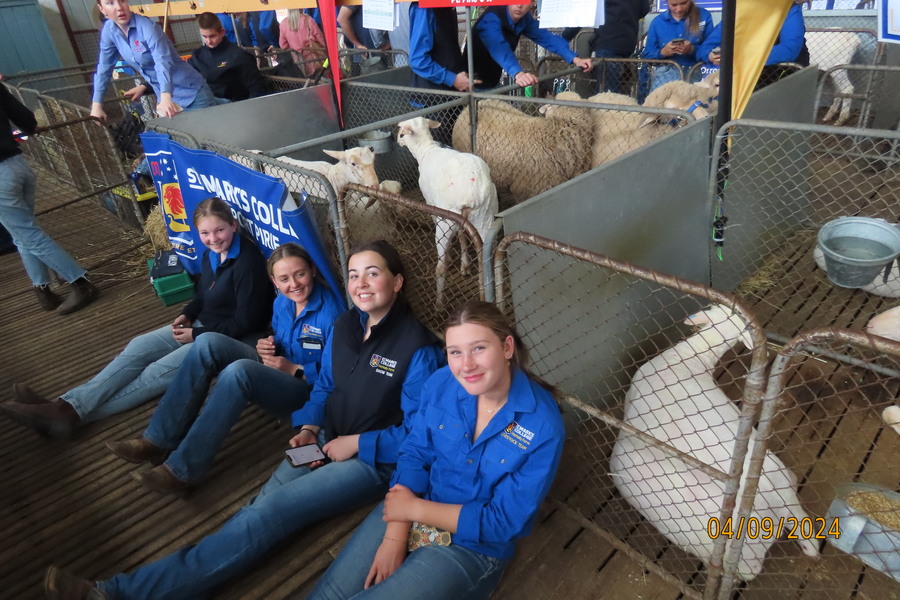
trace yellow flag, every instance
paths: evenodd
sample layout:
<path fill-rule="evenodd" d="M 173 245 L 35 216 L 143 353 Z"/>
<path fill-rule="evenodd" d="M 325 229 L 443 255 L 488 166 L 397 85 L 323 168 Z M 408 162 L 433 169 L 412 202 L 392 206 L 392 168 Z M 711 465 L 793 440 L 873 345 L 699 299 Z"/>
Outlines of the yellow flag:
<path fill-rule="evenodd" d="M 739 119 L 747 104 L 764 65 L 775 43 L 793 0 L 737 0 L 735 4 L 735 33 L 733 58 L 732 119 Z"/>

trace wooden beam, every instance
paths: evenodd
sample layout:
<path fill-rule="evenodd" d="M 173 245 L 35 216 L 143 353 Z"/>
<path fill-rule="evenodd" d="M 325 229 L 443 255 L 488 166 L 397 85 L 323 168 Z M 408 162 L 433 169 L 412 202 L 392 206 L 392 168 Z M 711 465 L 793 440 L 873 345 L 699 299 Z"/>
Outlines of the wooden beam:
<path fill-rule="evenodd" d="M 316 0 L 205 0 L 201 2 L 194 0 L 178 0 L 169 2 L 169 16 L 198 15 L 204 12 L 236 12 L 274 10 L 296 8 L 317 8 Z M 152 3 L 150 4 L 136 4 L 131 6 L 133 12 L 150 17 L 161 17 L 165 15 L 164 3 Z M 335 0 L 335 4 L 339 6 L 361 5 L 363 0 Z M 408 2 L 413 0 L 398 0 L 402 2 Z"/>

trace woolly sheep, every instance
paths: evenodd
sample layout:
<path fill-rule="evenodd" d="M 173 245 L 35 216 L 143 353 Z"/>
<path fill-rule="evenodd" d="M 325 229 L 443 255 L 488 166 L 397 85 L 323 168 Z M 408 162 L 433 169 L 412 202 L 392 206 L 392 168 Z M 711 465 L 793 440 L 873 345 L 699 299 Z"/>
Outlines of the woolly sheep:
<path fill-rule="evenodd" d="M 881 273 L 870 283 L 863 286 L 859 289 L 875 295 L 891 298 L 900 298 L 900 265 L 895 261 L 891 265 L 886 282 Z M 813 251 L 813 257 L 816 265 L 822 270 L 826 270 L 824 255 L 820 248 L 815 247 Z"/>
<path fill-rule="evenodd" d="M 336 195 L 347 183 L 355 183 L 371 187 L 377 187 L 379 182 L 374 165 L 375 153 L 370 147 L 356 147 L 343 151 L 322 150 L 324 153 L 339 161 L 333 164 L 325 161 L 303 161 L 284 156 L 276 159 L 292 166 L 320 173 L 328 179 Z M 309 193 L 317 188 L 317 183 L 311 182 L 306 178 L 272 165 L 264 164 L 264 170 L 268 175 L 282 179 L 290 191 L 300 193 L 303 189 Z"/>
<path fill-rule="evenodd" d="M 394 221 L 394 211 L 390 210 L 387 204 L 380 204 L 377 210 L 371 209 L 377 199 L 356 193 L 350 193 L 345 196 L 345 219 L 354 243 L 382 239 L 393 243 L 397 240 L 396 229 Z M 391 180 L 379 182 L 378 188 L 382 191 L 392 194 L 399 195 L 403 189 L 399 182 Z"/>
<path fill-rule="evenodd" d="M 694 118 L 702 118 L 715 111 L 718 107 L 710 102 L 718 96 L 718 71 L 708 76 L 702 81 L 693 84 L 682 81 L 674 81 L 666 83 L 652 91 L 644 101 L 643 106 L 650 108 L 665 108 L 691 111 L 697 101 L 702 105 L 692 110 L 697 111 Z"/>
<path fill-rule="evenodd" d="M 896 307 L 881 313 L 870 319 L 866 326 L 866 331 L 870 334 L 875 335 L 896 341 L 900 341 L 900 307 Z"/>
<path fill-rule="evenodd" d="M 882 418 L 886 425 L 890 426 L 897 434 L 900 434 L 900 407 L 893 405 L 886 408 L 882 411 Z"/>
<path fill-rule="evenodd" d="M 514 201 L 518 203 L 563 183 L 589 170 L 593 140 L 592 132 L 586 131 L 585 124 L 591 120 L 587 109 L 558 106 L 544 117 L 531 117 L 503 101 L 487 100 L 478 103 L 477 134 L 477 154 L 486 161 L 497 187 L 509 189 Z M 452 134 L 453 147 L 462 152 L 471 152 L 469 108 L 465 107 L 455 123 Z M 565 91 L 558 99 L 579 99 L 579 95 Z"/>
<path fill-rule="evenodd" d="M 685 323 L 700 328 L 698 332 L 659 354 L 639 368 L 626 395 L 624 422 L 723 472 L 728 472 L 738 425 L 739 412 L 735 404 L 717 386 L 713 373 L 721 357 L 740 341 L 749 346 L 752 342 L 743 319 L 726 307 L 716 305 L 688 318 Z M 707 533 L 708 520 L 719 516 L 724 490 L 723 483 L 621 430 L 610 459 L 610 474 L 621 495 L 671 542 L 708 562 L 713 551 L 713 541 Z M 795 475 L 772 453 L 766 452 L 751 519 L 771 518 L 777 523 L 781 517 L 801 520 L 808 516 L 800 505 Z M 745 580 L 752 580 L 761 572 L 766 553 L 775 539 L 745 539 L 738 565 L 738 575 Z M 818 557 L 818 547 L 810 540 L 797 540 L 804 555 Z M 755 432 L 751 435 L 751 444 L 757 443 Z M 749 462 L 749 455 L 744 467 L 745 478 Z"/>
<path fill-rule="evenodd" d="M 860 38 L 856 33 L 844 31 L 808 31 L 805 36 L 807 46 L 810 56 L 810 64 L 816 66 L 820 71 L 827 71 L 836 66 L 850 64 L 860 45 Z M 852 98 L 846 96 L 854 94 L 854 87 L 845 69 L 839 69 L 832 72 L 829 76 L 835 89 L 835 98 L 822 121 L 827 122 L 840 113 L 834 125 L 840 126 L 849 119 L 852 102 Z"/>
<path fill-rule="evenodd" d="M 483 240 L 487 238 L 494 216 L 498 211 L 497 193 L 487 163 L 476 155 L 441 147 L 432 137 L 430 129 L 439 127 L 440 123 L 419 117 L 399 123 L 398 144 L 409 149 L 419 166 L 419 186 L 427 204 L 458 213 L 471 222 Z M 468 266 L 467 236 L 460 232 L 458 224 L 446 219 L 435 218 L 435 240 L 438 258 L 436 269 L 437 306 L 442 308 L 446 274 L 448 249 L 454 235 L 460 234 L 462 269 L 466 270 Z"/>

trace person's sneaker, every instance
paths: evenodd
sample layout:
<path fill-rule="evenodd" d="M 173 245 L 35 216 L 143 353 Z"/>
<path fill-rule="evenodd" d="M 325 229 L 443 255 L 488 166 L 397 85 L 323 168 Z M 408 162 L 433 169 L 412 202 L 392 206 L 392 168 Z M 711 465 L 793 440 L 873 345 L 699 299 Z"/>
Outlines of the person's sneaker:
<path fill-rule="evenodd" d="M 76 576 L 55 566 L 51 566 L 47 570 L 44 581 L 45 597 L 49 600 L 108 600 L 108 596 L 103 592 L 95 587 L 93 582 Z"/>
<path fill-rule="evenodd" d="M 108 442 L 106 444 L 107 448 L 117 456 L 129 462 L 139 464 L 146 461 L 155 466 L 161 464 L 169 451 L 155 445 L 145 438 L 141 437 L 136 439 Z"/>
<path fill-rule="evenodd" d="M 146 471 L 138 471 L 132 472 L 132 477 L 145 487 L 157 493 L 174 495 L 180 497 L 185 497 L 193 490 L 194 486 L 177 478 L 164 464 L 163 464 Z"/>
<path fill-rule="evenodd" d="M 68 297 L 59 306 L 56 310 L 60 315 L 66 315 L 81 309 L 88 305 L 99 296 L 99 289 L 85 277 L 82 277 L 70 284 L 71 290 Z"/>
<path fill-rule="evenodd" d="M 51 290 L 49 285 L 44 285 L 34 286 L 34 290 L 41 308 L 46 311 L 51 311 L 56 309 L 63 302 L 62 298 Z"/>

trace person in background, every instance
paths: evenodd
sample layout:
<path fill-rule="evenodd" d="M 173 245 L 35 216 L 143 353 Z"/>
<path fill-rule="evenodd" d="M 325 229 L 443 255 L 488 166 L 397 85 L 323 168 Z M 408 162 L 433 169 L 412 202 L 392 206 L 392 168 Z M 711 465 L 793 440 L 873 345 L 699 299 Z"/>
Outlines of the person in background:
<path fill-rule="evenodd" d="M 111 75 L 120 56 L 131 67 L 142 77 L 145 82 L 123 93 L 129 100 L 136 103 L 151 87 L 157 98 L 156 110 L 161 117 L 172 117 L 183 110 L 199 109 L 217 104 L 214 95 L 200 74 L 180 58 L 174 46 L 158 24 L 146 17 L 132 13 L 127 0 L 98 0 L 100 9 L 107 19 L 101 30 L 99 55 L 92 96 L 91 116 L 106 121 L 106 114 L 102 102 Z"/>
<path fill-rule="evenodd" d="M 305 404 L 321 369 L 323 349 L 331 337 L 334 322 L 344 310 L 344 304 L 328 287 L 307 251 L 297 244 L 290 241 L 274 250 L 267 262 L 269 276 L 279 292 L 273 304 L 272 335 L 259 339 L 255 348 L 224 335 L 212 332 L 203 335 L 191 346 L 141 438 L 107 443 L 107 447 L 116 455 L 132 463 L 150 462 L 155 467 L 147 471 L 135 471 L 132 476 L 152 491 L 184 495 L 205 477 L 228 433 L 248 405 L 255 403 L 278 418 L 286 418 Z M 211 380 L 218 375 L 218 381 L 209 394 Z"/>
<path fill-rule="evenodd" d="M 802 1 L 798 3 L 794 3 L 789 10 L 774 45 L 767 58 L 763 72 L 759 78 L 763 81 L 768 81 L 767 72 L 771 72 L 771 67 L 779 63 L 793 62 L 805 66 L 809 66 L 810 56 L 805 41 L 805 24 L 802 11 Z M 703 75 L 716 71 L 720 67 L 722 32 L 720 23 L 713 30 L 708 37 L 697 50 L 697 59 L 704 63 L 703 70 Z"/>
<path fill-rule="evenodd" d="M 232 102 L 263 96 L 267 91 L 265 81 L 257 68 L 256 61 L 251 55 L 227 39 L 221 22 L 215 13 L 205 12 L 198 16 L 197 21 L 203 45 L 194 51 L 188 61 L 204 78 L 217 99 Z"/>
<path fill-rule="evenodd" d="M 324 53 L 326 46 L 325 38 L 321 30 L 312 18 L 298 9 L 288 9 L 288 16 L 280 23 L 279 47 L 284 48 L 289 48 L 298 53 L 299 57 L 296 61 L 299 65 L 304 75 L 309 76 L 322 66 L 325 57 Z"/>
<path fill-rule="evenodd" d="M 588 71 L 592 68 L 591 59 L 580 58 L 570 48 L 563 38 L 540 28 L 539 23 L 530 13 L 532 5 L 528 4 L 488 7 L 475 24 L 473 44 L 474 66 L 476 77 L 481 80 L 481 88 L 492 88 L 498 86 L 503 70 L 521 87 L 526 87 L 537 83 L 537 78 L 534 74 L 524 71 L 515 55 L 520 37 L 524 35 L 542 47 L 561 56 L 565 61 Z"/>
<path fill-rule="evenodd" d="M 655 67 L 651 76 L 650 90 L 654 89 L 667 82 L 682 79 L 685 72 L 697 62 L 696 50 L 707 38 L 714 28 L 711 14 L 705 9 L 696 5 L 692 0 L 668 0 L 668 10 L 658 15 L 650 24 L 643 53 L 643 58 L 669 60 L 676 62 L 678 66 L 664 65 Z"/>
<path fill-rule="evenodd" d="M 444 329 L 448 364 L 433 375 L 422 390 L 422 406 L 401 449 L 391 488 L 382 504 L 365 519 L 320 580 L 308 600 L 390 600 L 485 600 L 491 595 L 513 555 L 516 540 L 529 534 L 541 502 L 549 491 L 561 457 L 565 433 L 554 390 L 527 372 L 527 352 L 517 333 L 493 304 L 474 300 L 453 312 Z"/>
<path fill-rule="evenodd" d="M 402 2 L 395 5 L 398 12 L 398 22 L 394 29 L 388 33 L 391 49 L 405 52 L 405 54 L 397 53 L 392 55 L 393 59 L 393 65 L 395 68 L 405 66 L 409 64 L 410 43 L 410 32 L 409 9 L 410 3 L 404 3 Z"/>
<path fill-rule="evenodd" d="M 455 8 L 422 8 L 413 2 L 409 7 L 411 53 L 409 59 L 412 72 L 411 85 L 415 87 L 443 90 L 469 91 L 472 83 L 466 69 L 465 59 L 460 49 L 458 37 L 458 16 Z"/>
<path fill-rule="evenodd" d="M 638 44 L 640 21 L 649 13 L 650 3 L 646 0 L 606 0 L 604 5 L 605 15 L 605 23 L 594 30 L 594 35 L 590 42 L 590 48 L 593 58 L 624 59 L 632 57 Z M 621 94 L 622 86 L 622 64 L 609 64 L 602 66 L 598 64 L 594 69 L 596 81 L 595 92 L 607 91 Z M 576 37 L 581 28 L 567 28 L 561 36 L 569 42 Z"/>
<path fill-rule="evenodd" d="M 250 24 L 250 20 L 249 13 L 244 12 L 238 13 L 215 13 L 219 18 L 224 30 L 226 38 L 232 43 L 242 47 L 253 47 L 257 46 L 256 37 Z"/>
<path fill-rule="evenodd" d="M 10 244 L 14 250 L 18 248 L 21 260 L 32 285 L 39 304 L 46 311 L 56 310 L 60 314 L 69 314 L 87 306 L 99 296 L 99 290 L 86 278 L 86 270 L 45 233 L 36 221 L 35 212 L 36 175 L 30 167 L 13 133 L 14 126 L 27 135 L 33 135 L 38 127 L 35 115 L 10 92 L 4 84 L 0 83 L 0 164 L 0 222 L 11 237 Z M 51 269 L 70 285 L 71 290 L 65 301 L 50 289 Z"/>
<path fill-rule="evenodd" d="M 362 6 L 341 6 L 337 15 L 337 22 L 347 41 L 357 50 L 370 50 L 383 49 L 384 34 L 378 30 L 369 30 L 363 26 L 363 15 Z M 362 55 L 357 54 L 353 56 L 353 64 L 357 65 L 362 60 Z M 356 65 L 354 70 L 359 69 Z M 357 75 L 356 71 L 352 75 Z"/>
<path fill-rule="evenodd" d="M 279 27 L 274 10 L 258 11 L 251 13 L 251 23 L 255 31 L 255 35 L 258 46 L 261 52 L 268 52 L 278 48 Z"/>
<path fill-rule="evenodd" d="M 194 222 L 206 250 L 201 258 L 202 270 L 195 287 L 195 295 L 171 324 L 137 336 L 103 369 L 89 381 L 67 392 L 55 400 L 47 400 L 23 383 L 13 385 L 14 401 L 0 405 L 0 411 L 16 421 L 49 437 L 68 437 L 78 426 L 136 407 L 163 393 L 172 381 L 192 342 L 207 332 L 219 332 L 252 344 L 270 320 L 273 291 L 266 274 L 265 259 L 253 240 L 240 234 L 237 220 L 224 200 L 213 197 L 201 202 L 194 212 Z"/>
<path fill-rule="evenodd" d="M 402 293 L 405 272 L 398 252 L 388 243 L 381 240 L 358 245 L 349 252 L 347 290 L 355 307 L 339 316 L 323 355 L 322 368 L 308 402 L 291 417 L 297 432 L 287 443 L 293 448 L 323 443 L 321 449 L 328 458 L 294 467 L 285 459 L 254 500 L 239 511 L 216 532 L 191 545 L 133 571 L 94 583 L 51 566 L 44 581 L 47 600 L 113 599 L 118 600 L 173 600 L 210 597 L 212 591 L 254 566 L 274 545 L 322 520 L 372 503 L 384 497 L 399 454 L 399 449 L 419 408 L 422 385 L 444 363 L 438 339 L 414 316 Z"/>

